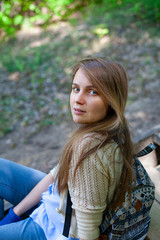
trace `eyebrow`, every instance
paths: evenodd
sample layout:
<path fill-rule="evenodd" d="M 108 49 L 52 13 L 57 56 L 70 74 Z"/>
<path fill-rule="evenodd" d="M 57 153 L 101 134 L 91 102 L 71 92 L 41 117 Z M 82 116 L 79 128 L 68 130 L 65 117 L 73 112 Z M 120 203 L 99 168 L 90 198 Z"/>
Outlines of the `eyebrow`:
<path fill-rule="evenodd" d="M 92 85 L 88 85 L 88 86 L 85 87 L 88 88 L 94 88 L 94 89 L 96 88 Z M 78 84 L 74 83 L 72 83 L 72 85 L 79 86 Z"/>

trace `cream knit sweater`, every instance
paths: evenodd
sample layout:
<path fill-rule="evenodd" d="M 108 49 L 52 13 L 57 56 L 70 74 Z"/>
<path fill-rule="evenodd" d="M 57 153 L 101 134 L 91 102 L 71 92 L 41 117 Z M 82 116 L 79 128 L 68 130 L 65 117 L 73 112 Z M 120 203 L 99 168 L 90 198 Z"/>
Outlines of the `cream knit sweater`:
<path fill-rule="evenodd" d="M 113 142 L 99 149 L 84 160 L 78 169 L 77 169 L 75 181 L 73 181 L 74 171 L 76 165 L 79 159 L 82 150 L 87 151 L 103 141 L 103 137 L 101 135 L 89 134 L 80 141 L 77 151 L 73 155 L 70 166 L 69 175 L 68 186 L 71 197 L 73 211 L 72 215 L 71 228 L 70 232 L 73 236 L 78 238 L 87 240 L 91 240 L 95 239 L 99 237 L 99 225 L 101 224 L 103 212 L 106 208 L 107 204 L 112 200 L 113 194 L 115 189 L 118 184 L 121 175 L 123 163 L 119 157 L 119 149 L 117 148 L 115 155 L 115 161 L 113 161 L 114 151 L 118 145 L 114 142 Z M 62 193 L 60 197 L 60 203 L 59 210 L 63 215 L 65 211 L 66 192 Z M 55 175 L 55 167 L 51 172 L 54 177 Z"/>

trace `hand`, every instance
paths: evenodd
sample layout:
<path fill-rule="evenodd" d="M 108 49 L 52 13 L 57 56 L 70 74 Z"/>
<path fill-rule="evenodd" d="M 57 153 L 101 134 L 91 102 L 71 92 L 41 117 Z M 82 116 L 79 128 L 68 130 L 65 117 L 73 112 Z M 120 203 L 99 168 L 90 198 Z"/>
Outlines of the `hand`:
<path fill-rule="evenodd" d="M 41 199 L 41 194 L 46 191 L 47 191 L 49 185 L 54 182 L 53 176 L 49 173 L 34 187 L 31 191 L 19 204 L 15 206 L 13 210 L 16 215 L 20 216 L 22 215 L 32 208 L 38 204 L 40 204 L 39 203 Z"/>
<path fill-rule="evenodd" d="M 22 218 L 14 213 L 13 208 L 10 208 L 9 212 L 8 213 L 0 222 L 0 226 L 8 224 L 15 222 L 17 222 L 21 220 L 22 220 Z"/>

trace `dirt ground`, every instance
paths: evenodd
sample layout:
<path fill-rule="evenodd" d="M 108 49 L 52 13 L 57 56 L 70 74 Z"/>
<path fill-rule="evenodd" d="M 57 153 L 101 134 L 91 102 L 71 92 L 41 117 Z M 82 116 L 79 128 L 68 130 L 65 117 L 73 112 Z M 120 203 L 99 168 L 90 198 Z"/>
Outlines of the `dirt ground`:
<path fill-rule="evenodd" d="M 114 41 L 111 41 L 110 47 L 105 49 L 105 45 L 109 37 L 94 41 L 94 43 L 98 48 L 92 49 L 92 53 L 101 52 L 101 55 L 108 55 L 117 56 L 121 62 L 124 62 L 130 79 L 129 88 L 129 95 L 128 97 L 130 102 L 126 108 L 126 116 L 129 122 L 133 135 L 134 141 L 138 141 L 146 136 L 150 136 L 155 132 L 160 135 L 160 74 L 159 70 L 160 54 L 160 44 L 158 38 L 151 39 L 149 35 L 144 33 L 140 35 L 138 40 L 132 39 L 135 33 L 135 29 L 124 29 L 122 33 L 117 37 L 114 36 Z M 17 122 L 17 127 L 10 133 L 0 138 L 0 157 L 4 158 L 47 172 L 57 163 L 68 135 L 75 127 L 72 122 L 67 120 L 66 123 L 64 120 L 56 125 L 52 125 L 42 129 L 39 131 L 35 131 L 36 126 L 34 123 L 28 126 L 21 126 L 21 121 Z M 1 85 L 0 90 L 1 93 L 6 91 L 6 94 L 10 94 L 13 84 L 10 86 L 9 73 L 0 70 Z M 15 91 L 21 91 L 23 95 L 24 88 L 23 84 L 18 90 L 15 85 Z M 64 101 L 67 101 L 68 96 L 64 95 Z M 130 37 L 128 37 L 130 31 Z M 52 105 L 51 100 L 50 103 Z"/>
<path fill-rule="evenodd" d="M 7 135 L 0 140 L 0 156 L 3 158 L 9 159 L 22 164 L 47 172 L 56 164 L 66 141 L 68 135 L 72 130 L 76 126 L 73 126 L 72 122 L 64 122 L 58 126 L 53 125 L 49 128 L 44 129 L 38 133 L 32 136 L 27 137 L 27 133 L 28 129 L 22 129 L 24 130 L 14 132 Z M 126 116 L 128 120 L 134 134 L 134 138 L 137 142 L 140 137 L 145 134 L 151 135 L 154 132 L 160 132 L 160 108 L 159 95 L 155 94 L 151 90 L 149 98 L 141 98 L 129 105 L 126 109 Z M 13 145 L 16 141 L 16 146 Z"/>

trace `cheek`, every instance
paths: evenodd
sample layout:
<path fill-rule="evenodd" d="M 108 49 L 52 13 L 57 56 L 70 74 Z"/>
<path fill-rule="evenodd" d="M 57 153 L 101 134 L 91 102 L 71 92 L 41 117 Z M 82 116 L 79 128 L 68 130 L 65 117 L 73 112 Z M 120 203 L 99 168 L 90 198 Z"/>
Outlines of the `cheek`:
<path fill-rule="evenodd" d="M 103 118 L 106 116 L 107 112 L 106 107 L 103 105 L 97 109 L 99 109 L 99 115 Z"/>
<path fill-rule="evenodd" d="M 96 116 L 100 118 L 104 118 L 106 116 L 107 112 L 107 105 L 103 104 L 105 103 L 101 101 L 97 101 L 96 103 L 95 101 L 93 105 L 92 103 L 92 113 L 96 115 Z"/>
<path fill-rule="evenodd" d="M 102 118 L 105 118 L 107 114 L 108 105 L 103 102 L 104 103 L 100 103 L 102 104 L 98 107 L 99 111 L 99 115 L 100 114 Z"/>

